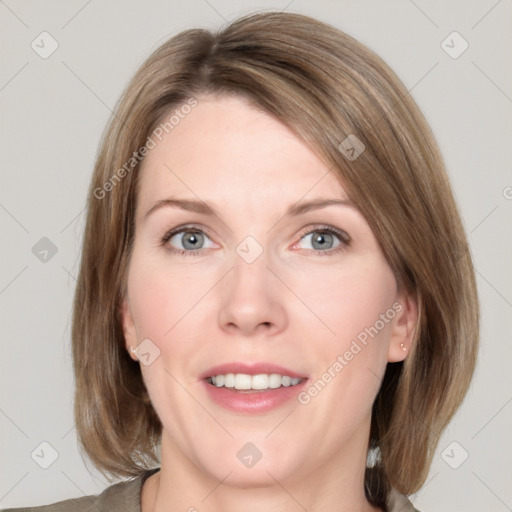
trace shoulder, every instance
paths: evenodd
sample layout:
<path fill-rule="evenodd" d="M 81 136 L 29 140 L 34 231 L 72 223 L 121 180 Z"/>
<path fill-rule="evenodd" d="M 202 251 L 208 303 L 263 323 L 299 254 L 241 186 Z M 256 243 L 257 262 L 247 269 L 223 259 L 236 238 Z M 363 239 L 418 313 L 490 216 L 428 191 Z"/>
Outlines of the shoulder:
<path fill-rule="evenodd" d="M 408 498 L 404 495 L 400 493 L 395 489 L 391 489 L 388 498 L 386 505 L 387 505 L 387 512 L 421 512 L 416 509 Z"/>
<path fill-rule="evenodd" d="M 76 499 L 70 499 L 47 505 L 34 507 L 4 509 L 0 512 L 91 512 L 101 510 L 129 512 L 140 512 L 140 497 L 142 485 L 146 478 L 155 472 L 159 470 L 159 467 L 145 472 L 144 474 L 134 479 L 114 484 L 106 488 L 101 494 L 81 497 Z"/>

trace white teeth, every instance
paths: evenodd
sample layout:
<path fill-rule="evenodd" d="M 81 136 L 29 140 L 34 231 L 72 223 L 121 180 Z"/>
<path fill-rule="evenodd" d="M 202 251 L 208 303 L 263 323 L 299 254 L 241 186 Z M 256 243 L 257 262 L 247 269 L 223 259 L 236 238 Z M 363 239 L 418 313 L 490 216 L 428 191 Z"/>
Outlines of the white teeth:
<path fill-rule="evenodd" d="M 211 381 L 212 385 L 219 387 L 234 388 L 238 390 L 256 390 L 275 389 L 282 386 L 285 387 L 294 386 L 300 383 L 303 379 L 299 378 L 293 378 L 289 376 L 277 374 L 260 374 L 256 375 L 240 374 L 226 374 L 224 375 L 211 376 Z"/>
<path fill-rule="evenodd" d="M 274 389 L 280 387 L 282 382 L 282 376 L 278 374 L 271 374 L 268 379 L 270 389 Z"/>
<path fill-rule="evenodd" d="M 251 383 L 251 388 L 256 390 L 267 389 L 269 386 L 269 378 L 267 375 L 259 374 L 261 375 L 256 375 L 252 376 Z"/>
<path fill-rule="evenodd" d="M 242 390 L 246 390 L 251 389 L 252 379 L 250 375 L 242 374 L 236 374 L 235 377 L 235 386 L 234 384 L 235 389 Z"/>

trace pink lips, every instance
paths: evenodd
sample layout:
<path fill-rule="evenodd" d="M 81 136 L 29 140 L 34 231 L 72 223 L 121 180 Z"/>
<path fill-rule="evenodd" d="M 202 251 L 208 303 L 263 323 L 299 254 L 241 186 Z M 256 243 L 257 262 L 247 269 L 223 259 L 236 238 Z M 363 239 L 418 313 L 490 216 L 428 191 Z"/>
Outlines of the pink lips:
<path fill-rule="evenodd" d="M 208 397 L 217 405 L 229 411 L 239 413 L 262 413 L 271 411 L 287 403 L 297 399 L 298 394 L 302 391 L 308 380 L 306 376 L 287 368 L 269 363 L 256 363 L 252 364 L 242 363 L 227 363 L 213 367 L 201 374 L 201 379 Z M 273 373 L 304 379 L 298 385 L 258 391 L 244 390 L 240 391 L 233 388 L 217 387 L 211 384 L 207 379 L 213 376 L 229 374 L 227 373 L 252 375 Z"/>

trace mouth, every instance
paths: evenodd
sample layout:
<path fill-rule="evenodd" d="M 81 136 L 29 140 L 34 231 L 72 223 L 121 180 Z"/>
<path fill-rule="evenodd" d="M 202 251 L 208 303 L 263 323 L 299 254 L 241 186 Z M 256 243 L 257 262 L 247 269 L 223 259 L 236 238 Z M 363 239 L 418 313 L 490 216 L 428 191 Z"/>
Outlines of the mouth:
<path fill-rule="evenodd" d="M 268 363 L 247 364 L 243 363 L 229 363 L 209 369 L 199 377 L 204 384 L 208 398 L 218 406 L 231 412 L 242 413 L 261 413 L 270 411 L 296 399 L 300 391 L 304 386 L 308 379 L 305 375 L 283 367 Z"/>
<path fill-rule="evenodd" d="M 264 373 L 253 375 L 241 373 L 228 373 L 226 374 L 220 374 L 205 378 L 208 383 L 218 388 L 224 388 L 247 392 L 258 391 L 265 391 L 271 389 L 277 389 L 281 387 L 291 387 L 296 386 L 301 383 L 304 379 L 297 377 L 292 377 L 288 375 L 282 375 L 277 373 L 265 374 Z"/>

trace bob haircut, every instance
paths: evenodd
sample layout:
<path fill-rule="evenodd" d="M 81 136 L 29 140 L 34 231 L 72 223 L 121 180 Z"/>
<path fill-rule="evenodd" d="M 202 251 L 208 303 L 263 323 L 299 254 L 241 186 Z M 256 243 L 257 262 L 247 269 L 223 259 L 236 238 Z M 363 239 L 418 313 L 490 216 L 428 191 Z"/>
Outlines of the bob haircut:
<path fill-rule="evenodd" d="M 75 415 L 80 446 L 104 476 L 138 476 L 159 460 L 158 452 L 162 426 L 149 400 L 139 366 L 126 352 L 120 313 L 133 241 L 138 175 L 145 156 L 157 142 L 159 129 L 167 131 L 199 102 L 202 95 L 233 95 L 247 99 L 251 105 L 283 122 L 325 161 L 369 223 L 398 282 L 418 300 L 418 318 L 411 351 L 404 362 L 389 363 L 373 407 L 369 447 L 369 466 L 364 479 L 368 500 L 381 503 L 392 486 L 405 495 L 415 492 L 424 484 L 439 437 L 459 406 L 469 386 L 477 355 L 479 314 L 474 272 L 465 234 L 441 156 L 429 126 L 407 90 L 390 68 L 365 46 L 331 26 L 301 14 L 269 12 L 244 16 L 215 33 L 202 29 L 185 30 L 165 42 L 141 66 L 119 100 L 100 147 L 88 195 L 87 217 L 72 319 L 73 362 L 76 380 Z M 344 151 L 346 140 L 365 145 L 359 156 Z"/>

